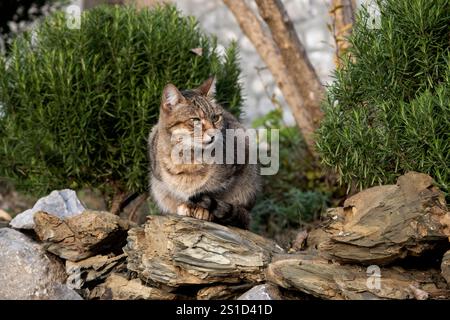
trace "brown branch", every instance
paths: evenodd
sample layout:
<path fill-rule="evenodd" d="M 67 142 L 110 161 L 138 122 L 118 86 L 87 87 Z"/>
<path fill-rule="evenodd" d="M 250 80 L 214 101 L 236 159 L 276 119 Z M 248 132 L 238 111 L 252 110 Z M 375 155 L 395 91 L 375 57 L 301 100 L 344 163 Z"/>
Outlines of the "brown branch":
<path fill-rule="evenodd" d="M 335 63 L 338 68 L 342 66 L 342 57 L 345 56 L 350 45 L 348 38 L 352 32 L 355 16 L 356 5 L 355 0 L 332 0 L 331 8 L 330 13 L 332 17 L 333 21 L 333 26 L 332 26 L 336 47 Z"/>
<path fill-rule="evenodd" d="M 320 103 L 323 96 L 324 89 L 317 74 L 308 57 L 305 49 L 297 34 L 294 26 L 281 1 L 282 0 L 256 0 L 260 14 L 269 27 L 274 41 L 278 47 L 285 66 L 288 66 L 289 71 L 293 78 L 297 87 L 301 94 L 304 100 L 304 107 L 312 117 L 315 126 L 317 126 L 323 115 L 320 108 Z"/>
<path fill-rule="evenodd" d="M 149 196 L 147 192 L 146 192 L 142 194 L 134 201 L 134 202 L 129 213 L 128 218 L 130 221 L 137 222 L 137 218 L 136 215 L 141 206 L 145 203 Z"/>
<path fill-rule="evenodd" d="M 127 193 L 120 188 L 117 184 L 113 183 L 112 182 L 113 192 L 112 198 L 110 202 L 110 212 L 115 215 L 119 215 L 121 211 L 121 207 L 122 203 L 127 197 Z"/>
<path fill-rule="evenodd" d="M 312 116 L 305 107 L 305 99 L 302 95 L 296 83 L 289 70 L 284 63 L 281 54 L 270 36 L 263 28 L 257 17 L 244 1 L 228 0 L 224 0 L 224 2 L 232 12 L 245 35 L 250 39 L 259 54 L 271 72 L 278 86 L 282 92 L 284 97 L 291 109 L 298 126 L 303 135 L 311 153 L 315 154 L 315 146 L 313 134 L 316 127 L 313 121 Z"/>

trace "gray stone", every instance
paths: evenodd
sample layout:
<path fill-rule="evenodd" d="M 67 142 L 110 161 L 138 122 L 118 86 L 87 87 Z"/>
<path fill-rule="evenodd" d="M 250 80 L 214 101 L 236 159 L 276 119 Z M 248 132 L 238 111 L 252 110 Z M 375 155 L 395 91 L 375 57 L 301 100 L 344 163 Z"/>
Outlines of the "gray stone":
<path fill-rule="evenodd" d="M 269 284 L 262 284 L 254 287 L 249 290 L 240 296 L 237 300 L 280 300 L 282 299 L 281 294 L 276 286 Z"/>
<path fill-rule="evenodd" d="M 51 287 L 50 293 L 46 300 L 83 300 L 83 298 L 75 291 L 71 289 L 67 286 L 67 285 L 58 283 Z"/>
<path fill-rule="evenodd" d="M 9 228 L 4 228 L 0 230 L 0 299 L 50 300 L 82 299 L 79 295 L 64 284 L 66 277 L 63 264 L 55 257 L 45 251 L 39 244 L 20 232 Z"/>
<path fill-rule="evenodd" d="M 36 212 L 43 211 L 56 216 L 62 219 L 74 216 L 82 213 L 85 209 L 77 197 L 76 192 L 70 189 L 66 189 L 62 190 L 58 190 L 52 191 L 49 195 L 38 200 L 31 210 L 29 209 L 19 214 L 10 222 L 10 226 L 17 229 L 33 229 L 35 225 L 33 219 Z"/>

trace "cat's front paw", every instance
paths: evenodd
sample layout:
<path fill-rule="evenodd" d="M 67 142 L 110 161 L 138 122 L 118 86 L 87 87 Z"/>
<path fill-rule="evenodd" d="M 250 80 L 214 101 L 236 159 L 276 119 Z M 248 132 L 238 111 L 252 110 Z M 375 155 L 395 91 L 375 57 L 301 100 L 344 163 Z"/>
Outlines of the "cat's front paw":
<path fill-rule="evenodd" d="M 202 207 L 195 205 L 186 204 L 182 204 L 177 207 L 177 215 L 191 217 L 202 220 L 211 221 L 212 221 L 213 217 L 213 215 L 206 209 Z"/>
<path fill-rule="evenodd" d="M 208 221 L 212 221 L 213 217 L 213 216 L 207 209 L 200 207 L 196 207 L 194 211 L 194 213 L 193 217 L 199 219 Z"/>
<path fill-rule="evenodd" d="M 182 204 L 177 207 L 177 211 L 176 214 L 180 216 L 186 216 L 190 217 L 191 215 L 191 210 L 187 204 Z"/>

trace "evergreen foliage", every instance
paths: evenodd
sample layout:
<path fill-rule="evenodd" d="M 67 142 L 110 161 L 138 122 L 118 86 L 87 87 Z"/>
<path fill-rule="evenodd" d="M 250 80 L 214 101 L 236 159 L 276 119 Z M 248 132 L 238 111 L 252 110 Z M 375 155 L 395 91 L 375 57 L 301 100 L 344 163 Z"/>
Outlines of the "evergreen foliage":
<path fill-rule="evenodd" d="M 132 7 L 115 6 L 102 6 L 83 13 L 81 29 L 68 29 L 63 12 L 48 17 L 33 33 L 24 33 L 13 42 L 10 55 L 0 57 L 0 176 L 11 178 L 19 189 L 38 196 L 51 190 L 69 187 L 76 189 L 87 187 L 98 188 L 107 193 L 112 191 L 141 192 L 146 189 L 148 182 L 147 137 L 152 127 L 157 121 L 162 89 L 169 81 L 181 88 L 191 88 L 199 85 L 213 73 L 217 78 L 217 100 L 238 116 L 242 102 L 236 44 L 232 43 L 221 57 L 215 39 L 201 31 L 195 18 L 182 16 L 173 6 L 158 7 L 152 10 L 137 10 Z M 192 52 L 196 48 L 202 48 L 202 55 Z"/>
<path fill-rule="evenodd" d="M 335 168 L 345 183 L 356 181 L 360 188 L 382 183 L 392 183 L 400 175 L 411 170 L 430 174 L 444 191 L 448 192 L 450 173 L 450 39 L 450 0 L 382 0 L 378 2 L 381 14 L 379 28 L 375 28 L 366 10 L 360 12 L 351 39 L 350 58 L 346 59 L 344 67 L 335 74 L 336 80 L 328 90 L 327 100 L 324 105 L 325 117 L 318 132 L 318 148 L 325 163 Z"/>

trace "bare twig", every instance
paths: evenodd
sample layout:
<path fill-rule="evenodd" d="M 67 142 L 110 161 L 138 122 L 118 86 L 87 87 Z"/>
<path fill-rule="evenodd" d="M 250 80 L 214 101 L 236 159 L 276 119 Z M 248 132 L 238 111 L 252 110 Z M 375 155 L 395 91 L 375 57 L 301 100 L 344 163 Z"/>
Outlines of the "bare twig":
<path fill-rule="evenodd" d="M 114 193 L 111 200 L 110 205 L 110 212 L 115 215 L 119 215 L 121 211 L 121 205 L 123 201 L 127 198 L 127 193 L 124 191 L 114 183 L 112 183 L 113 190 Z"/>
<path fill-rule="evenodd" d="M 356 6 L 355 0 L 333 0 L 331 6 L 330 14 L 332 17 L 333 22 L 331 27 L 333 35 L 335 42 L 336 53 L 335 54 L 335 62 L 337 67 L 340 67 L 342 63 L 342 57 L 345 56 L 350 45 L 347 37 L 351 34 L 353 27 L 354 22 Z"/>
<path fill-rule="evenodd" d="M 145 203 L 149 196 L 147 192 L 141 194 L 134 202 L 128 216 L 128 219 L 131 221 L 136 222 L 136 215 L 141 206 Z"/>

